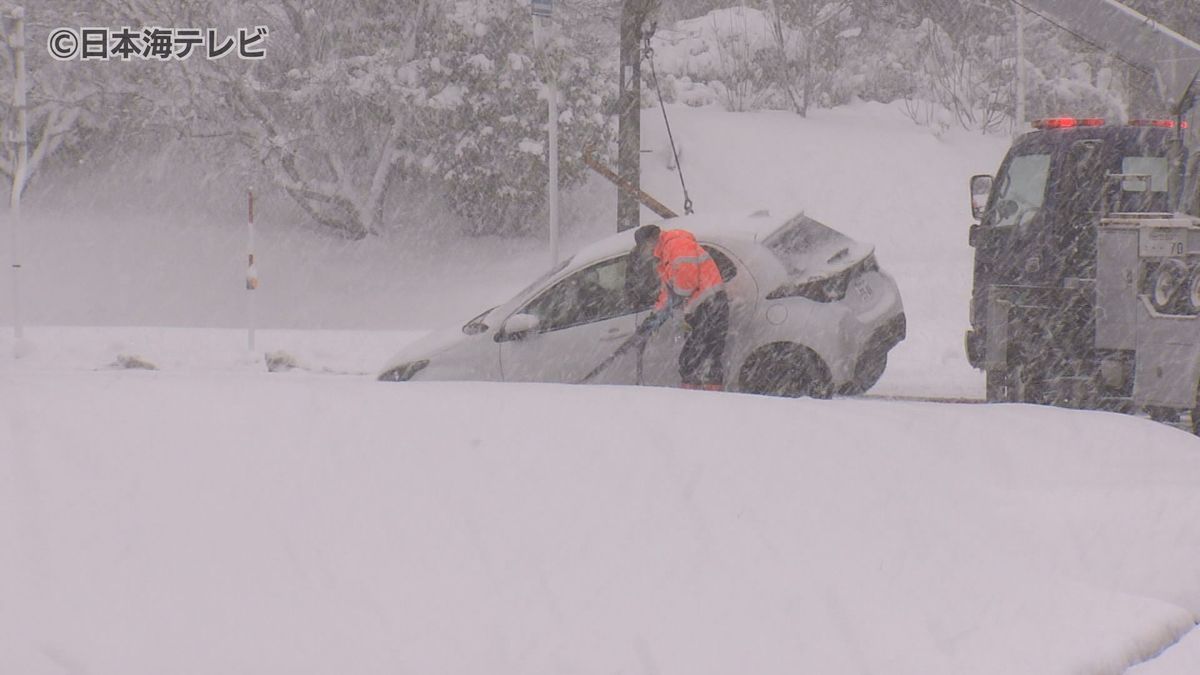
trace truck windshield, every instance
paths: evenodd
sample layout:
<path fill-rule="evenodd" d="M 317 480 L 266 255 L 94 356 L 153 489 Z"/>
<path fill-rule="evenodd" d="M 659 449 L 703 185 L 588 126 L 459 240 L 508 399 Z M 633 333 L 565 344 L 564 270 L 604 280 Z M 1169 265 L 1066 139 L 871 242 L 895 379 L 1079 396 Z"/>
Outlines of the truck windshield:
<path fill-rule="evenodd" d="M 1001 172 L 995 190 L 995 198 L 991 212 L 991 224 L 995 226 L 1006 226 L 1024 223 L 1040 209 L 1044 202 L 1051 160 L 1051 154 L 1029 154 L 1012 157 L 1005 171 Z"/>

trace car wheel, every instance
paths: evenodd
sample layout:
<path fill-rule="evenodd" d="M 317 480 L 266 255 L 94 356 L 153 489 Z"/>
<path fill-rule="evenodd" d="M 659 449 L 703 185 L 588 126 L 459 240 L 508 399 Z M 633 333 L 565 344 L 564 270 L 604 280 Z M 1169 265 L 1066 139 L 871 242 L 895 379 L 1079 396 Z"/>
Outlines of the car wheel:
<path fill-rule="evenodd" d="M 990 403 L 1005 402 L 1010 402 L 1013 400 L 1010 394 L 1008 371 L 1003 369 L 992 369 L 986 371 L 986 391 L 985 393 L 986 401 Z"/>
<path fill-rule="evenodd" d="M 1193 267 L 1190 273 L 1185 287 L 1186 293 L 1185 297 L 1186 303 L 1185 308 L 1188 314 L 1200 314 L 1200 267 Z"/>
<path fill-rule="evenodd" d="M 1038 369 L 1028 364 L 1020 363 L 1010 373 L 1010 384 L 1013 400 L 1024 403 L 1046 403 L 1045 397 L 1046 393 L 1045 384 Z"/>
<path fill-rule="evenodd" d="M 816 353 L 802 346 L 789 343 L 776 343 L 759 349 L 747 359 L 739 376 L 740 390 L 752 393 L 788 397 L 799 397 L 808 396 L 825 399 L 830 398 L 833 392 L 832 381 L 828 368 Z"/>
<path fill-rule="evenodd" d="M 1172 408 L 1157 406 L 1147 406 L 1145 410 L 1149 417 L 1154 421 L 1173 425 L 1178 423 L 1181 417 L 1180 411 Z"/>
<path fill-rule="evenodd" d="M 1024 364 L 1019 363 L 1004 369 L 988 370 L 986 374 L 986 398 L 988 402 L 1045 403 L 1045 385 L 1040 376 L 1036 373 L 1036 369 Z"/>
<path fill-rule="evenodd" d="M 1188 276 L 1188 269 L 1182 261 L 1174 259 L 1169 259 L 1162 262 L 1150 277 L 1150 300 L 1154 309 L 1161 313 L 1172 314 L 1180 311 L 1184 295 L 1189 289 L 1185 288 Z"/>
<path fill-rule="evenodd" d="M 841 392 L 848 395 L 858 395 L 867 391 L 877 383 L 886 369 L 887 363 L 887 351 L 879 353 L 873 352 L 864 353 L 856 365 L 853 380 L 842 387 Z"/>

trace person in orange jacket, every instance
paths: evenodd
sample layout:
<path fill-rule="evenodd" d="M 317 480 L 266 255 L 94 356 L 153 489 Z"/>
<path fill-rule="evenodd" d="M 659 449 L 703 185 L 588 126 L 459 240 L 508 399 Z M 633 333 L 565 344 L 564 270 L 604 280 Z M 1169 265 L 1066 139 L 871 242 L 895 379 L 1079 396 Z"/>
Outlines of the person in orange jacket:
<path fill-rule="evenodd" d="M 638 328 L 639 333 L 647 336 L 666 321 L 675 310 L 682 309 L 684 326 L 687 336 L 679 357 L 679 371 L 684 388 L 720 390 L 724 387 L 723 357 L 729 325 L 729 302 L 720 272 L 715 262 L 688 231 L 680 229 L 663 231 L 653 224 L 636 229 L 634 255 L 644 258 L 652 255 L 656 260 L 656 269 L 660 284 L 659 296 L 652 313 Z"/>

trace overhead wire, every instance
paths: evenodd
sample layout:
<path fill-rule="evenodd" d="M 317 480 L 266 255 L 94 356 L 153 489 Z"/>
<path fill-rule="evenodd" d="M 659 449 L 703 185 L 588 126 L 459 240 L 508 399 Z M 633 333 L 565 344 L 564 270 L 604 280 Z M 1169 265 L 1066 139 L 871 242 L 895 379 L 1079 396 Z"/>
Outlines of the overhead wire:
<path fill-rule="evenodd" d="M 1131 62 L 1122 56 L 1065 25 L 1048 15 L 1036 9 L 1031 8 L 1021 0 L 1008 0 L 1013 4 L 1039 17 L 1043 20 L 1098 50 L 1106 53 L 1129 66 L 1150 75 L 1155 74 L 1151 70 L 1142 65 Z"/>

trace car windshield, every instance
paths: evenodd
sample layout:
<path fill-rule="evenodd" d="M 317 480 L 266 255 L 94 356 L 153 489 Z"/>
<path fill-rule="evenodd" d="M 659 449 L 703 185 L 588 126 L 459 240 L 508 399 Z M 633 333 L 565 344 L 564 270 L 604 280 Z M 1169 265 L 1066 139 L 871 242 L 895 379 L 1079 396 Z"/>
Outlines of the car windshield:
<path fill-rule="evenodd" d="M 555 265 L 549 270 L 544 273 L 514 296 L 516 298 L 523 298 L 541 287 L 544 283 L 567 267 L 570 263 L 573 257 L 569 257 Z"/>
<path fill-rule="evenodd" d="M 1047 185 L 1051 160 L 1051 155 L 1047 153 L 1036 153 L 1012 157 L 1005 170 L 1000 173 L 994 190 L 995 198 L 992 211 L 992 226 L 1004 226 L 1024 223 L 1043 206 Z"/>
<path fill-rule="evenodd" d="M 473 335 L 485 332 L 489 329 L 486 319 L 497 307 L 491 307 L 470 320 L 462 328 L 463 334 Z"/>
<path fill-rule="evenodd" d="M 567 267 L 573 258 L 568 258 L 555 265 L 532 282 L 513 297 L 516 298 L 524 298 L 539 288 L 547 281 Z M 494 306 L 486 310 L 468 321 L 461 329 L 465 334 L 472 335 L 487 331 L 489 327 L 485 319 L 498 307 Z"/>

